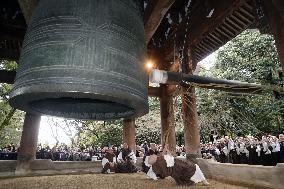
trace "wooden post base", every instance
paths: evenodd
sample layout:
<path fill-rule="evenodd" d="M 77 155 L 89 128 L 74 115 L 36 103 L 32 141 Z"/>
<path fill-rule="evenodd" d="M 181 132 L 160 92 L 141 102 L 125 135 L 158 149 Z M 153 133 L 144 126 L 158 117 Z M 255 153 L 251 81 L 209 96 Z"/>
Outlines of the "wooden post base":
<path fill-rule="evenodd" d="M 135 119 L 124 119 L 123 122 L 123 142 L 128 144 L 129 148 L 133 151 L 136 152 L 135 134 Z"/>
<path fill-rule="evenodd" d="M 18 152 L 17 163 L 15 174 L 18 175 L 26 175 L 30 172 L 30 168 L 31 162 L 33 162 L 36 158 L 36 154 L 38 137 L 38 133 L 40 124 L 41 116 L 39 115 L 35 115 L 27 113 L 26 112 L 23 128 L 21 139 L 20 147 Z"/>

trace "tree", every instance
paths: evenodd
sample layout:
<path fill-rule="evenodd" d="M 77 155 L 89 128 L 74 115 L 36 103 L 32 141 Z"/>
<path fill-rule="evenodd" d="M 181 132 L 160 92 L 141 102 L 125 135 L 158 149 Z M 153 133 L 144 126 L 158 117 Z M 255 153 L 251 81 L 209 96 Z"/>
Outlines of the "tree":
<path fill-rule="evenodd" d="M 10 143 L 19 144 L 21 135 L 22 127 L 24 119 L 24 112 L 17 110 L 16 110 L 9 105 L 8 101 L 9 97 L 9 93 L 12 89 L 12 85 L 4 84 L 0 84 L 0 147 Z M 1 69 L 10 70 L 15 70 L 17 66 L 16 62 L 2 61 L 0 63 L 0 67 Z"/>
<path fill-rule="evenodd" d="M 259 95 L 232 94 L 219 91 L 203 89 L 197 89 L 198 99 L 198 111 L 200 115 L 201 133 L 207 135 L 213 130 L 217 131 L 221 135 L 234 135 L 240 132 L 244 134 L 254 134 L 259 135 L 267 133 L 275 133 L 283 129 L 284 117 L 284 103 L 282 99 L 277 99 L 272 91 Z M 225 45 L 217 52 L 217 59 L 214 66 L 209 70 L 203 70 L 203 75 L 211 76 L 225 79 L 238 80 L 249 82 L 253 82 L 280 88 L 283 87 L 283 78 L 280 78 L 278 72 L 280 65 L 273 38 L 268 35 L 263 35 L 255 30 L 247 30 Z"/>
<path fill-rule="evenodd" d="M 58 128 L 60 128 L 56 126 L 56 123 L 53 117 L 49 117 L 47 121 L 48 124 L 51 130 L 51 134 L 53 138 L 54 138 L 56 142 L 55 146 L 57 147 L 60 141 L 59 140 L 60 137 L 58 133 Z"/>
<path fill-rule="evenodd" d="M 92 146 L 99 145 L 99 146 L 120 145 L 122 142 L 122 122 L 121 120 L 117 120 L 115 121 L 82 121 L 82 128 L 78 138 L 78 142 L 80 146 L 84 147 L 88 146 Z"/>

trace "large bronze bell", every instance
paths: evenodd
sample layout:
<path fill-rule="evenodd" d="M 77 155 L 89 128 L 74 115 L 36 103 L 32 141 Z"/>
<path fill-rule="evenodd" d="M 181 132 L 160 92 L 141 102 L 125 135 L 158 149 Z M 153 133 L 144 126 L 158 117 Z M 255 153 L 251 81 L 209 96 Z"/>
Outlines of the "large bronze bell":
<path fill-rule="evenodd" d="M 25 37 L 14 87 L 10 95 L 10 104 L 14 107 L 32 113 L 38 113 L 63 117 L 83 119 L 96 119 L 101 120 L 140 116 L 148 112 L 147 81 L 147 76 L 143 68 L 143 64 L 145 52 L 145 45 L 143 19 L 139 0 L 40 0 Z"/>

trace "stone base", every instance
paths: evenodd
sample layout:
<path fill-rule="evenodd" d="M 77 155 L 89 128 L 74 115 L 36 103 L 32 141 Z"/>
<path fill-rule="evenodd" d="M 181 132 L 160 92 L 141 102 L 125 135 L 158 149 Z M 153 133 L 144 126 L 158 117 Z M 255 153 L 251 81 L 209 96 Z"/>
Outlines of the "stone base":
<path fill-rule="evenodd" d="M 219 180 L 223 182 L 236 184 L 241 185 L 249 186 L 251 188 L 274 188 L 278 189 L 283 188 L 284 184 L 284 164 L 277 164 L 277 166 L 269 166 L 253 165 L 241 164 L 219 163 L 212 160 L 207 160 L 198 158 L 194 158 L 197 156 L 189 156 L 197 161 L 197 163 L 200 167 L 206 178 L 211 178 L 215 180 Z M 54 162 L 50 160 L 36 160 L 31 163 L 30 170 L 17 170 L 15 173 L 16 167 L 16 160 L 12 161 L 4 160 L 0 162 L 0 178 L 8 177 L 21 176 L 53 175 L 79 174 L 94 173 L 100 173 L 101 169 L 101 161 L 91 162 L 67 162 L 69 161 L 61 162 Z M 142 162 L 142 158 L 137 158 L 137 166 L 140 167 Z M 187 160 L 184 158 L 178 158 L 180 159 Z"/>
<path fill-rule="evenodd" d="M 244 164 L 219 163 L 212 160 L 208 160 L 197 158 L 197 161 L 206 178 L 211 178 L 215 180 L 219 180 L 223 182 L 235 184 L 240 185 L 249 186 L 249 188 L 268 188 L 283 189 L 284 183 L 284 164 L 278 164 L 275 166 L 250 165 Z"/>

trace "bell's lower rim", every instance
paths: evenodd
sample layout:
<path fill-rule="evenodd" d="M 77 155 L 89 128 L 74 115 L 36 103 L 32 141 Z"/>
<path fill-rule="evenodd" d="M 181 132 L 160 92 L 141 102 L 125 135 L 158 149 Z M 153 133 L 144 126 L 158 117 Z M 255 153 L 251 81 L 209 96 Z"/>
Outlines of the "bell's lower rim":
<path fill-rule="evenodd" d="M 62 92 L 58 94 L 54 92 L 34 93 L 24 93 L 13 96 L 10 98 L 9 102 L 11 106 L 24 111 L 36 114 L 45 115 L 49 115 L 59 117 L 79 119 L 107 120 L 125 118 L 133 118 L 141 116 L 148 112 L 148 105 L 142 100 L 133 102 L 133 99 L 128 101 L 128 98 L 134 98 L 131 95 L 123 99 L 120 99 L 116 97 L 90 93 L 78 92 L 73 91 L 73 92 Z"/>
<path fill-rule="evenodd" d="M 134 109 L 119 103 L 103 100 L 83 98 L 61 97 L 59 98 L 48 98 L 35 101 L 29 103 L 30 107 L 36 111 L 45 114 L 54 114 L 61 117 L 81 117 L 82 115 L 85 117 L 94 117 L 99 120 L 100 118 L 105 119 L 114 118 L 122 116 L 131 116 L 135 113 Z"/>

